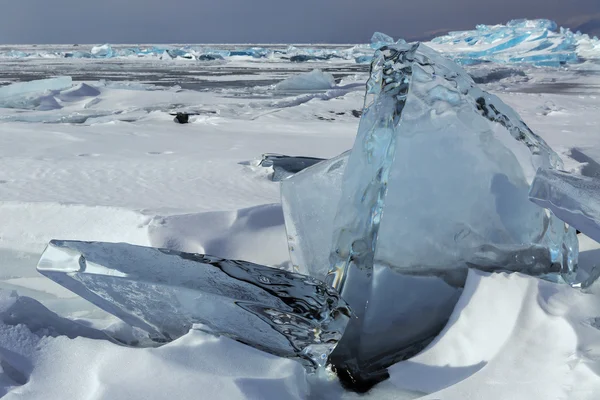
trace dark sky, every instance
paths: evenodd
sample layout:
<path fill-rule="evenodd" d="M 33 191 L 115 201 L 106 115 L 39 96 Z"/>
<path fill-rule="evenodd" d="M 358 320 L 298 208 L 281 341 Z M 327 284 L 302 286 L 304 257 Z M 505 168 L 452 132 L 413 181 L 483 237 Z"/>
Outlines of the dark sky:
<path fill-rule="evenodd" d="M 478 23 L 494 24 L 503 23 L 514 18 L 551 18 L 566 26 L 576 26 L 592 16 L 600 21 L 600 0 L 321 0 L 63 0 L 0 0 L 0 43 L 268 43 L 366 43 L 374 31 L 381 31 L 398 38 L 419 38 L 436 31 L 471 29 Z"/>

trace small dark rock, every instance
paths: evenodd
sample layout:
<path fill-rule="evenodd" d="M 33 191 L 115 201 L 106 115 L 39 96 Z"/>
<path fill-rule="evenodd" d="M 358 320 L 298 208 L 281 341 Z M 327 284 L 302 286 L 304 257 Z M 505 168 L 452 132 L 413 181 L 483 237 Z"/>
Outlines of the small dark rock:
<path fill-rule="evenodd" d="M 188 113 L 178 112 L 175 117 L 174 120 L 174 122 L 182 124 L 185 124 L 189 122 L 189 115 Z"/>
<path fill-rule="evenodd" d="M 362 111 L 360 110 L 352 110 L 351 112 L 354 117 L 360 118 L 362 115 Z"/>

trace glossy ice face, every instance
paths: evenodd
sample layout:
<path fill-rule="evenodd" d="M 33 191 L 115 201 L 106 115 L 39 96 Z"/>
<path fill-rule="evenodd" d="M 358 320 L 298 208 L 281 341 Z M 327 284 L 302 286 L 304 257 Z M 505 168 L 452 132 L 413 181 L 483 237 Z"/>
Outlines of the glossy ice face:
<path fill-rule="evenodd" d="M 310 370 L 325 364 L 327 357 L 343 333 L 349 317 L 349 310 L 333 289 L 313 278 L 247 262 L 220 259 L 215 257 L 124 244 L 68 241 L 51 241 L 38 264 L 38 271 L 96 305 L 133 326 L 143 329 L 155 340 L 160 342 L 171 341 L 185 334 L 197 323 L 214 333 L 227 336 L 256 348 L 279 356 L 298 359 Z"/>
<path fill-rule="evenodd" d="M 292 257 L 300 270 L 321 279 L 326 257 L 323 250 L 326 232 L 332 233 L 327 282 L 337 289 L 358 317 L 350 322 L 342 340 L 332 355 L 333 364 L 350 371 L 355 379 L 369 379 L 369 375 L 420 350 L 445 324 L 459 296 L 468 267 L 487 271 L 510 270 L 559 280 L 570 279 L 577 260 L 577 240 L 574 231 L 553 215 L 528 201 L 529 186 L 538 167 L 555 168 L 562 162 L 545 142 L 531 131 L 514 111 L 495 96 L 482 91 L 460 67 L 424 45 L 416 43 L 384 46 L 378 51 L 372 64 L 365 105 L 354 147 L 348 157 L 314 166 L 283 182 L 282 194 Z M 331 171 L 331 165 L 344 165 L 343 175 Z M 323 198 L 339 201 L 333 218 L 333 206 Z"/>

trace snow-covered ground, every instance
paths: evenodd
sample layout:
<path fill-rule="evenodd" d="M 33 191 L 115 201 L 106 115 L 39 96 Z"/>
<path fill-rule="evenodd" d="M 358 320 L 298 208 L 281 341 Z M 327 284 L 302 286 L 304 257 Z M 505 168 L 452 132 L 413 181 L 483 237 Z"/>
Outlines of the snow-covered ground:
<path fill-rule="evenodd" d="M 10 399 L 355 399 L 471 399 L 500 400 L 597 399 L 600 394 L 600 284 L 582 291 L 520 275 L 472 273 L 447 328 L 423 353 L 390 369 L 391 377 L 364 396 L 344 391 L 334 378 L 306 375 L 299 363 L 272 356 L 230 340 L 196 331 L 160 348 L 130 348 L 110 341 L 102 329 L 126 341 L 136 332 L 35 272 L 35 265 L 49 239 L 99 240 L 169 248 L 286 267 L 289 258 L 279 199 L 279 184 L 269 179 L 270 170 L 254 162 L 267 152 L 330 158 L 352 147 L 359 120 L 351 111 L 361 110 L 368 67 L 347 59 L 293 64 L 285 61 L 233 59 L 224 64 L 181 60 L 63 60 L 38 58 L 0 61 L 0 78 L 6 82 L 66 74 L 75 77 L 74 88 L 53 93 L 51 97 L 29 99 L 29 109 L 0 108 L 0 395 Z M 590 62 L 561 69 L 476 65 L 469 70 L 484 88 L 497 94 L 563 157 L 567 169 L 600 176 L 600 64 Z M 316 68 L 331 71 L 337 83 L 334 88 L 312 91 L 277 89 L 274 84 L 296 73 Z M 581 236 L 581 265 L 588 270 L 599 262 L 600 246 Z M 186 126 L 174 123 L 171 111 L 196 111 Z"/>

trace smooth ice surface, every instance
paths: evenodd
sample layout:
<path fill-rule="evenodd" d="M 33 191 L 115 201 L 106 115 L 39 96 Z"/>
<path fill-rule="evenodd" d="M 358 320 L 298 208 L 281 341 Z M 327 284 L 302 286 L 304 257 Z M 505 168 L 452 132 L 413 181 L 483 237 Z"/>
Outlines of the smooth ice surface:
<path fill-rule="evenodd" d="M 205 325 L 209 332 L 226 336 L 264 351 L 283 357 L 300 359 L 309 370 L 322 365 L 342 334 L 349 318 L 349 310 L 334 290 L 313 278 L 247 262 L 227 260 L 209 256 L 124 244 L 66 241 L 51 241 L 39 262 L 37 269 L 41 273 L 122 320 L 149 333 L 152 339 L 161 342 L 174 340 L 184 335 L 195 325 Z"/>
<path fill-rule="evenodd" d="M 278 90 L 326 90 L 335 87 L 335 80 L 332 74 L 316 69 L 309 72 L 296 75 L 288 78 L 278 83 L 275 87 Z"/>
<path fill-rule="evenodd" d="M 25 106 L 32 101 L 30 97 L 35 94 L 41 94 L 48 91 L 58 91 L 70 88 L 72 85 L 72 78 L 68 76 L 37 80 L 26 82 L 18 82 L 6 86 L 0 87 L 0 107 L 17 107 L 21 102 Z M 38 100 L 39 103 L 44 101 L 42 100 Z"/>
<path fill-rule="evenodd" d="M 572 174 L 567 172 L 555 170 L 539 169 L 533 182 L 529 194 L 531 201 L 550 210 L 562 220 L 593 239 L 600 243 L 600 179 Z"/>
<path fill-rule="evenodd" d="M 415 353 L 428 337 L 437 334 L 450 315 L 451 307 L 443 310 L 440 306 L 449 302 L 435 289 L 439 280 L 458 291 L 463 285 L 467 266 L 488 271 L 503 270 L 517 271 L 539 276 L 553 274 L 556 279 L 571 279 L 577 264 L 577 241 L 574 229 L 567 229 L 563 222 L 528 201 L 529 184 L 535 170 L 541 166 L 552 168 L 560 165 L 560 159 L 545 142 L 531 131 L 514 111 L 495 96 L 482 91 L 460 67 L 424 45 L 415 43 L 382 47 L 376 54 L 367 86 L 365 106 L 356 140 L 344 172 L 341 197 L 335 219 L 328 282 L 337 289 L 356 314 L 331 357 L 334 364 L 350 371 L 353 378 L 370 379 L 369 374 Z M 420 292 L 433 294 L 411 304 L 398 288 L 400 303 L 397 307 L 376 309 L 377 300 L 395 288 L 383 289 L 376 275 L 379 268 L 389 269 L 398 274 L 397 280 L 419 277 L 433 277 Z M 415 335 L 398 335 L 411 317 Z"/>

